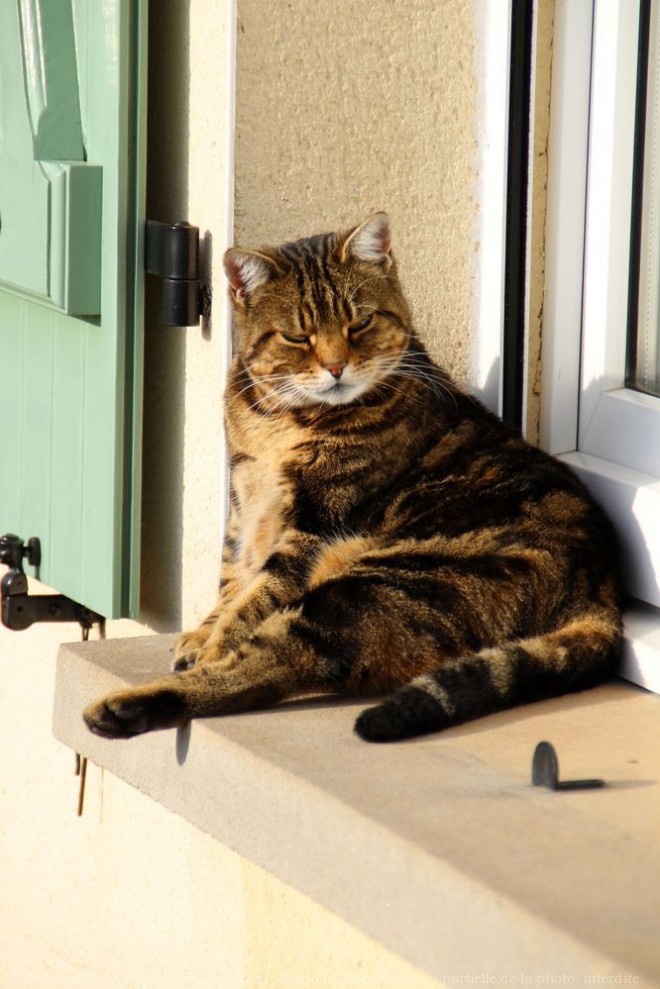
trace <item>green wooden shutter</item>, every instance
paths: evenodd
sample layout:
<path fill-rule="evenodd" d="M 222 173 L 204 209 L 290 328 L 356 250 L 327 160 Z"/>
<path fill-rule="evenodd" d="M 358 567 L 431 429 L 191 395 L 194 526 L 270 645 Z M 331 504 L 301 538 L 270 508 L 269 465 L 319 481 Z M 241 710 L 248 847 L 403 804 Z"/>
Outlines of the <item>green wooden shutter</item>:
<path fill-rule="evenodd" d="M 144 162 L 146 58 L 146 1 L 121 0 L 1 0 L 0 17 L 0 533 L 12 531 L 24 538 L 39 536 L 42 546 L 41 580 L 108 618 L 137 613 L 139 558 L 139 483 L 142 358 L 142 232 L 144 228 Z"/>

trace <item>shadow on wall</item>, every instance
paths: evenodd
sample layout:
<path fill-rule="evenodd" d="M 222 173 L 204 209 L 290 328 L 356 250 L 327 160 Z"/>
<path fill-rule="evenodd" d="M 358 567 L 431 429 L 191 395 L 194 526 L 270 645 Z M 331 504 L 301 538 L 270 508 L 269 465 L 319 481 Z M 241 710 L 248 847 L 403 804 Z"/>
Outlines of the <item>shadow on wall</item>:
<path fill-rule="evenodd" d="M 160 633 L 181 628 L 181 576 L 183 513 L 185 346 L 185 329 L 164 326 L 160 323 L 161 283 L 149 275 L 147 279 L 145 303 L 145 369 L 144 392 L 141 597 L 141 619 Z M 189 106 L 189 0 L 161 0 L 149 6 L 149 31 L 147 177 L 147 217 L 170 223 L 187 219 L 188 202 Z"/>
<path fill-rule="evenodd" d="M 501 361 L 499 357 L 494 360 L 484 381 L 469 387 L 469 391 L 477 398 L 492 412 L 499 416 L 499 410 L 501 391 Z"/>

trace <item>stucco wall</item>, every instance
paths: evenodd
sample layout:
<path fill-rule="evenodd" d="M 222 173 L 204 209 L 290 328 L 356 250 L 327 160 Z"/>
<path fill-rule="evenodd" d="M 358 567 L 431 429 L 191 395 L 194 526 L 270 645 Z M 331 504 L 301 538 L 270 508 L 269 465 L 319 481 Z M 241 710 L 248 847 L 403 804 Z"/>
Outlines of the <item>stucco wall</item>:
<path fill-rule="evenodd" d="M 420 332 L 434 354 L 462 381 L 468 376 L 471 307 L 476 147 L 474 56 L 474 3 L 463 0 L 411 0 L 405 4 L 382 0 L 342 0 L 338 3 L 310 3 L 306 0 L 269 4 L 259 0 L 239 0 L 236 141 L 236 241 L 244 246 L 274 243 L 353 224 L 373 210 L 383 209 L 390 214 L 402 279 Z"/>
<path fill-rule="evenodd" d="M 76 626 L 43 626 L 19 634 L 0 629 L 3 687 L 0 697 L 0 868 L 4 880 L 0 908 L 2 989 L 121 986 L 283 985 L 320 977 L 329 985 L 355 980 L 373 986 L 428 984 L 419 973 L 321 909 L 124 785 L 90 768 L 86 815 L 76 820 L 73 756 L 50 736 L 50 712 L 57 645 L 80 634 Z M 420 330 L 436 354 L 461 378 L 466 377 L 473 269 L 475 148 L 474 0 L 411 0 L 345 0 L 335 3 L 239 1 L 236 154 L 236 237 L 247 244 L 281 240 L 353 222 L 372 209 L 385 208 L 391 215 L 400 267 Z M 148 285 L 145 390 L 142 610 L 140 622 L 109 623 L 109 637 L 175 630 L 198 620 L 214 601 L 224 497 L 220 394 L 229 341 L 220 257 L 231 236 L 230 158 L 227 151 L 232 122 L 227 101 L 231 9 L 215 0 L 160 0 L 150 6 L 149 216 L 172 222 L 184 218 L 201 227 L 204 265 L 213 282 L 213 319 L 198 330 L 173 330 L 158 325 L 158 288 Z"/>

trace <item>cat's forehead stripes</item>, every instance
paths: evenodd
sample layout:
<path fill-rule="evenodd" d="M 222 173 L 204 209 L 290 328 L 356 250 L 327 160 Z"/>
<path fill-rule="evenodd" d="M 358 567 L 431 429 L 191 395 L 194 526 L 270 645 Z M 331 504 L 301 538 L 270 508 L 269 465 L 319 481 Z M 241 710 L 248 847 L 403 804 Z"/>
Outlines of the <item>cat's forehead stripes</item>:
<path fill-rule="evenodd" d="M 314 313 L 310 306 L 302 302 L 299 303 L 297 315 L 298 325 L 301 330 L 306 333 L 311 333 L 314 328 Z"/>
<path fill-rule="evenodd" d="M 303 320 L 302 325 L 307 329 L 335 320 L 346 319 L 347 303 L 338 289 L 337 280 L 333 273 L 330 257 L 337 245 L 335 235 L 325 234 L 301 240 L 291 244 L 286 244 L 279 248 L 279 254 L 288 261 L 295 278 L 300 298 L 299 315 L 307 318 L 308 322 Z"/>

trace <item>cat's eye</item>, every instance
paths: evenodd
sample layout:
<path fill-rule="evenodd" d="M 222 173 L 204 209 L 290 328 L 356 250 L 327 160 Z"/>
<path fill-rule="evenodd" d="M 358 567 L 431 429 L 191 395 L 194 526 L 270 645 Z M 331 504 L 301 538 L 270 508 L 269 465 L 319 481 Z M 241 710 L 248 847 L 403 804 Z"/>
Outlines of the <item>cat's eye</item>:
<path fill-rule="evenodd" d="M 279 333 L 283 340 L 290 344 L 303 345 L 307 345 L 309 342 L 309 337 L 305 335 L 287 334 L 279 330 Z"/>
<path fill-rule="evenodd" d="M 354 336 L 369 328 L 373 319 L 373 315 L 369 315 L 353 323 L 349 327 L 349 334 Z"/>

